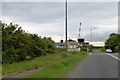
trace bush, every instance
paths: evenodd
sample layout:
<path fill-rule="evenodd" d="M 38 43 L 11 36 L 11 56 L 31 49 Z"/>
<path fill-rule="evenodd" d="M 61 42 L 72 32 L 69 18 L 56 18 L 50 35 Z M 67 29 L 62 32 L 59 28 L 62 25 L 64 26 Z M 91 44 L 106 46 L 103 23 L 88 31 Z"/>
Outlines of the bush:
<path fill-rule="evenodd" d="M 110 37 L 106 40 L 105 45 L 106 50 L 108 48 L 112 49 L 113 52 L 120 52 L 120 34 L 112 33 L 108 36 Z"/>
<path fill-rule="evenodd" d="M 115 51 L 119 53 L 120 53 L 120 43 L 119 45 L 115 47 Z"/>
<path fill-rule="evenodd" d="M 87 46 L 80 46 L 80 50 L 83 51 L 87 51 Z"/>
<path fill-rule="evenodd" d="M 92 52 L 93 48 L 94 48 L 93 45 L 89 45 L 87 46 L 89 50 L 89 52 Z"/>
<path fill-rule="evenodd" d="M 0 25 L 3 25 L 1 26 L 0 27 L 2 27 L 2 53 L 3 63 L 10 63 L 14 62 L 19 61 L 29 60 L 37 57 L 42 55 L 53 54 L 55 49 L 55 45 L 54 41 L 51 40 L 51 38 L 45 38 L 47 37 L 42 38 L 36 34 L 31 34 L 26 32 L 20 27 L 19 26 L 19 25 L 11 23 L 9 25 L 4 23 L 0 21 Z"/>

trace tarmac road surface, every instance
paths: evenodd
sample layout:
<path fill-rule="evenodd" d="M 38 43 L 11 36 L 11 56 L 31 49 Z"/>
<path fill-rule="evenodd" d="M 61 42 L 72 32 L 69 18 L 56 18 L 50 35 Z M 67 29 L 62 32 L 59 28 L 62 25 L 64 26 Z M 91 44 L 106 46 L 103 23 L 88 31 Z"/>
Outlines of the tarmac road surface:
<path fill-rule="evenodd" d="M 92 53 L 84 60 L 78 64 L 75 68 L 76 69 L 74 69 L 65 77 L 68 78 L 118 78 L 118 63 L 119 61 L 111 57 L 104 53 L 97 52 L 93 52 L 95 53 Z"/>

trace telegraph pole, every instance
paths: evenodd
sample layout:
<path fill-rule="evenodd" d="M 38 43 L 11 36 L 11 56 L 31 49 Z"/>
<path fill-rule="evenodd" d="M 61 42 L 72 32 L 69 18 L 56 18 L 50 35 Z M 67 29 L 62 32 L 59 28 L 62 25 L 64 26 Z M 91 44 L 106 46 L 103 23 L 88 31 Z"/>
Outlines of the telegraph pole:
<path fill-rule="evenodd" d="M 91 46 L 92 44 L 92 29 L 94 28 L 91 28 Z"/>
<path fill-rule="evenodd" d="M 81 23 L 80 21 L 79 33 L 79 39 L 81 36 L 80 37 L 81 28 Z"/>
<path fill-rule="evenodd" d="M 95 29 L 99 27 L 93 27 L 89 30 L 91 30 L 91 46 L 92 44 L 92 29 Z"/>
<path fill-rule="evenodd" d="M 67 38 L 67 0 L 66 0 L 65 5 L 65 30 L 66 38 L 65 36 L 66 40 L 65 42 L 66 46 L 66 52 L 65 57 L 67 60 L 68 56 L 68 48 L 67 41 L 68 43 Z"/>

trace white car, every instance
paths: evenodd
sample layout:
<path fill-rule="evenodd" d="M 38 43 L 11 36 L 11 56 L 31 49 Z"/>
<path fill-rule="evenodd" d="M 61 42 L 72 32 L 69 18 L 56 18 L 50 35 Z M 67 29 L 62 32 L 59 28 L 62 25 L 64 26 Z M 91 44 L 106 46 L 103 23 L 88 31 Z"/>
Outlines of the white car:
<path fill-rule="evenodd" d="M 110 49 L 106 49 L 106 53 L 112 53 L 112 50 Z"/>

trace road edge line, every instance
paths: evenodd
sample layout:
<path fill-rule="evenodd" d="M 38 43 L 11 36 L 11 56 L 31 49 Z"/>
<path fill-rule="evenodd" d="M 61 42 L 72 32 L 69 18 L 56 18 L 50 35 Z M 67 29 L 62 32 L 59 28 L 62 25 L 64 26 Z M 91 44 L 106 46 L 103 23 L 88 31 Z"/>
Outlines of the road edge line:
<path fill-rule="evenodd" d="M 109 53 L 106 53 L 106 54 L 119 61 L 120 61 L 120 59 L 117 57 Z"/>

